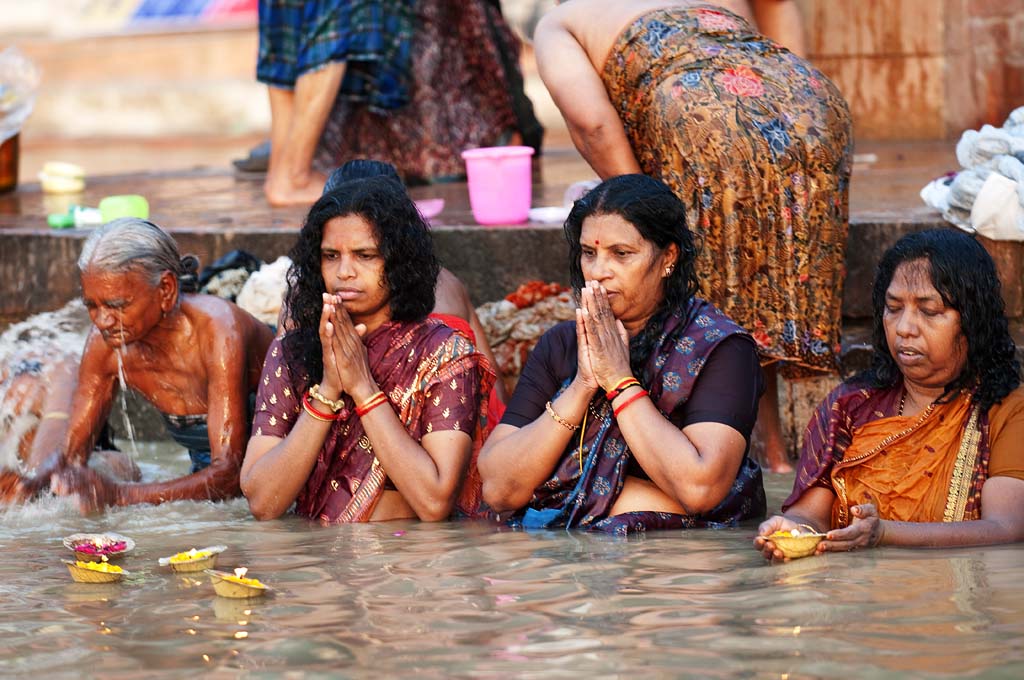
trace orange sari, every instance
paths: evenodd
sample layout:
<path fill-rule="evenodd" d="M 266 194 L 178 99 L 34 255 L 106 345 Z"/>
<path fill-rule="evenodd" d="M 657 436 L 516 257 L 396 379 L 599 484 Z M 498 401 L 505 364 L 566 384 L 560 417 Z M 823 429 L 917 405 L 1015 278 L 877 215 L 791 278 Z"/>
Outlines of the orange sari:
<path fill-rule="evenodd" d="M 831 471 L 831 483 L 836 495 L 832 513 L 832 527 L 843 527 L 849 523 L 849 507 L 863 502 L 874 502 L 882 519 L 915 522 L 948 522 L 978 519 L 981 506 L 974 497 L 984 480 L 988 447 L 982 446 L 982 425 L 979 409 L 972 404 L 969 394 L 961 393 L 947 403 L 933 404 L 915 417 L 893 416 L 874 420 L 854 429 L 852 439 L 841 460 L 836 461 Z"/>

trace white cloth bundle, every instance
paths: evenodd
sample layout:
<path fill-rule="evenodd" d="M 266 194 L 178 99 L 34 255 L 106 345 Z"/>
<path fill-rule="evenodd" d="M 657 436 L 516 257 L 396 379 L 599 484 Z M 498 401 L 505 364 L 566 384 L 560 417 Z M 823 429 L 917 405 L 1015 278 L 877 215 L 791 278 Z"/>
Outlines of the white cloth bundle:
<path fill-rule="evenodd" d="M 1024 106 L 1011 113 L 1001 129 L 987 124 L 979 130 L 966 130 L 956 146 L 957 158 L 963 168 L 951 181 L 946 177 L 935 180 L 924 187 L 920 194 L 925 203 L 939 210 L 945 219 L 964 230 L 978 233 L 991 239 L 1024 241 L 1024 140 Z"/>
<path fill-rule="evenodd" d="M 236 302 L 240 307 L 268 325 L 276 326 L 283 300 L 287 287 L 287 273 L 292 261 L 286 256 L 281 256 L 272 263 L 264 264 L 259 270 L 251 275 L 238 295 Z"/>

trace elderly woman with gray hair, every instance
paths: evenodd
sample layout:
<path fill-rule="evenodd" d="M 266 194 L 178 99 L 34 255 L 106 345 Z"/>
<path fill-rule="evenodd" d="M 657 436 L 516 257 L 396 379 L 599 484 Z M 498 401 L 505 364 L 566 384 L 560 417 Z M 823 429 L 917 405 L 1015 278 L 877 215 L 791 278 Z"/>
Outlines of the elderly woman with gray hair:
<path fill-rule="evenodd" d="M 100 227 L 86 239 L 79 261 L 83 299 L 93 325 L 88 336 L 71 405 L 66 440 L 30 486 L 43 486 L 52 474 L 52 489 L 60 495 L 76 494 L 84 512 L 104 507 L 187 499 L 214 500 L 239 496 L 239 472 L 248 437 L 250 395 L 256 391 L 266 350 L 274 337 L 271 329 L 232 303 L 211 296 L 194 294 L 197 262 L 193 256 L 182 258 L 172 237 L 151 222 L 124 217 Z M 116 482 L 86 466 L 119 385 L 136 390 L 162 413 L 172 436 L 189 450 L 192 466 L 191 474 L 167 481 L 140 483 Z"/>

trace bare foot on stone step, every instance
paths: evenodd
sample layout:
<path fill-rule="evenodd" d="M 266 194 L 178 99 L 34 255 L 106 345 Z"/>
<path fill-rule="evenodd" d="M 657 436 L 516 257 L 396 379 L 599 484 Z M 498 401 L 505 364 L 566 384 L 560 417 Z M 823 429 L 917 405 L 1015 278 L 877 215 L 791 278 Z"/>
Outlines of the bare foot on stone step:
<path fill-rule="evenodd" d="M 310 172 L 305 176 L 298 178 L 279 177 L 272 172 L 268 174 L 264 187 L 264 192 L 267 200 L 271 206 L 280 207 L 300 205 L 308 207 L 320 198 L 326 181 L 326 176 L 316 172 Z"/>

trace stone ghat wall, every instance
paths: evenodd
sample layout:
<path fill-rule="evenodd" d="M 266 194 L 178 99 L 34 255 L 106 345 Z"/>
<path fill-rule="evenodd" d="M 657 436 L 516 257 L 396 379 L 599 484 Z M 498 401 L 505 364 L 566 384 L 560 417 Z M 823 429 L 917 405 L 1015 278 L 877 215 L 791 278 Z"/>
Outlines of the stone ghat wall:
<path fill-rule="evenodd" d="M 1024 101 L 1024 0 L 799 0 L 804 19 L 810 59 L 835 82 L 850 103 L 858 139 L 931 139 L 957 137 L 963 129 L 980 127 L 983 123 L 1002 124 L 1009 112 Z"/>

